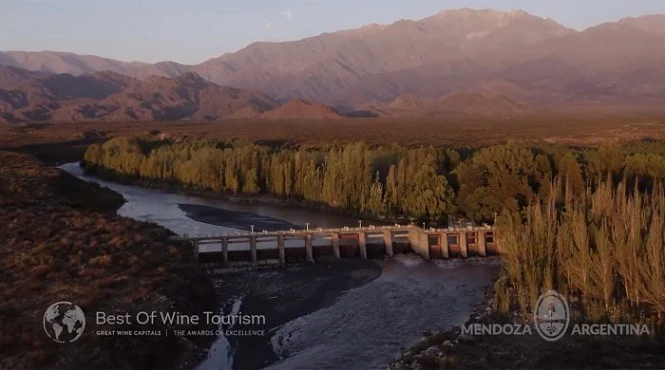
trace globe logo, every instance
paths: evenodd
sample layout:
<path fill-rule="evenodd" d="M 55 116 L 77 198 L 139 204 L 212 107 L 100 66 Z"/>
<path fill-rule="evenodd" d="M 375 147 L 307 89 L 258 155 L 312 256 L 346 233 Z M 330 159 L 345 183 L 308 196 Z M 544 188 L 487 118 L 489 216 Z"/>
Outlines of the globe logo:
<path fill-rule="evenodd" d="M 86 321 L 84 313 L 77 305 L 67 301 L 61 301 L 51 305 L 45 312 L 43 318 L 43 328 L 47 335 L 56 342 L 61 343 L 70 343 L 76 341 L 84 332 Z"/>
<path fill-rule="evenodd" d="M 547 341 L 552 342 L 559 340 L 565 335 L 570 322 L 570 315 L 569 306 L 565 298 L 554 290 L 550 290 L 539 297 L 534 310 L 534 321 L 536 330 L 541 337 Z"/>

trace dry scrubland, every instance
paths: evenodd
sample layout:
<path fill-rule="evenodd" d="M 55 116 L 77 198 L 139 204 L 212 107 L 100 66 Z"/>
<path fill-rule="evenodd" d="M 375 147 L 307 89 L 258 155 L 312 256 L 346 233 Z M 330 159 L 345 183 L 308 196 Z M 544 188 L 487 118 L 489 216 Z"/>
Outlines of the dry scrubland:
<path fill-rule="evenodd" d="M 44 367 L 71 368 L 107 368 L 170 367 L 184 359 L 181 355 L 195 347 L 194 343 L 174 337 L 164 338 L 100 337 L 93 335 L 97 328 L 92 319 L 94 311 L 119 312 L 174 310 L 196 313 L 215 308 L 215 294 L 210 284 L 196 266 L 190 250 L 167 240 L 168 232 L 151 224 L 137 222 L 114 215 L 123 200 L 119 195 L 84 183 L 55 169 L 47 167 L 24 155 L 0 151 L 0 290 L 0 368 L 10 369 Z M 88 317 L 85 334 L 74 344 L 60 345 L 47 338 L 42 329 L 42 316 L 48 305 L 61 300 L 71 301 L 79 305 Z"/>
<path fill-rule="evenodd" d="M 479 147 L 512 140 L 532 142 L 559 143 L 578 145 L 591 145 L 606 141 L 630 141 L 648 138 L 665 139 L 665 116 L 653 114 L 634 114 L 605 112 L 601 111 L 576 114 L 559 113 L 546 116 L 526 116 L 513 119 L 492 119 L 469 116 L 455 116 L 447 118 L 412 118 L 396 119 L 374 118 L 359 118 L 336 120 L 230 120 L 215 122 L 198 122 L 194 121 L 168 122 L 26 124 L 22 125 L 0 124 L 0 148 L 32 145 L 29 149 L 39 151 L 55 143 L 79 143 L 102 142 L 116 136 L 128 136 L 147 131 L 159 131 L 165 133 L 222 139 L 237 138 L 264 144 L 286 146 L 322 147 L 337 144 L 362 141 L 371 145 L 397 143 L 407 146 L 426 145 L 443 145 L 459 147 Z"/>

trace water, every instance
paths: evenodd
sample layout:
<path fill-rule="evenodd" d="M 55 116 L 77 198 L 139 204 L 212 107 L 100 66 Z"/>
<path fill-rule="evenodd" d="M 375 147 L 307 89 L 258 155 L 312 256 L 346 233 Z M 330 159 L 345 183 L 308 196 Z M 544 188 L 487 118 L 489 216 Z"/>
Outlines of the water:
<path fill-rule="evenodd" d="M 303 228 L 307 222 L 311 228 L 321 227 L 325 228 L 357 225 L 357 220 L 347 217 L 299 207 L 264 204 L 242 204 L 216 199 L 210 199 L 171 193 L 162 192 L 138 186 L 123 185 L 98 179 L 92 176 L 85 175 L 77 163 L 70 163 L 60 166 L 61 169 L 83 180 L 94 182 L 120 193 L 127 201 L 118 211 L 119 215 L 138 220 L 156 223 L 180 235 L 220 234 L 236 232 L 240 230 L 195 221 L 189 218 L 178 206 L 180 204 L 199 205 L 235 211 L 255 213 L 257 219 L 267 217 L 285 221 Z"/>
<path fill-rule="evenodd" d="M 330 306 L 294 320 L 275 330 L 271 340 L 275 352 L 282 359 L 267 368 L 272 369 L 364 369 L 385 369 L 391 360 L 399 356 L 402 349 L 410 347 L 428 331 L 442 330 L 464 323 L 473 307 L 482 302 L 484 288 L 498 272 L 498 263 L 495 259 L 459 260 L 427 262 L 416 256 L 398 256 L 392 260 L 381 262 L 383 270 L 380 277 L 368 284 L 348 291 Z M 331 227 L 354 226 L 358 220 L 317 210 L 275 205 L 251 205 L 161 192 L 136 186 L 121 185 L 84 175 L 77 163 L 68 163 L 59 168 L 75 176 L 107 187 L 123 195 L 127 201 L 118 211 L 120 215 L 142 221 L 154 222 L 181 235 L 235 233 L 236 229 L 199 222 L 191 219 L 179 208 L 178 204 L 190 204 L 251 213 L 258 219 L 267 217 L 285 221 L 295 225 L 305 225 L 308 221 L 311 227 Z M 199 369 L 232 369 L 233 353 L 226 338 L 221 337 L 213 344 L 205 361 L 200 365 Z M 240 310 L 242 297 L 225 303 L 223 310 L 232 312 Z"/>
<path fill-rule="evenodd" d="M 451 326 L 463 324 L 468 318 L 469 311 L 480 302 L 480 293 L 496 272 L 496 260 L 490 260 L 450 264 L 446 262 L 429 263 L 416 256 L 397 256 L 395 260 L 386 263 L 379 278 L 368 284 L 349 291 L 333 305 L 288 323 L 282 327 L 272 339 L 277 354 L 295 354 L 267 368 L 288 370 L 331 369 L 385 369 L 392 358 L 399 357 L 402 348 L 407 348 L 422 337 L 424 332 L 444 330 Z"/>
<path fill-rule="evenodd" d="M 207 358 L 198 366 L 197 370 L 216 369 L 233 369 L 233 350 L 228 339 L 222 335 L 214 341 L 209 349 Z M 235 315 L 239 313 L 242 302 L 242 297 L 236 297 L 225 303 L 220 310 L 220 314 L 225 315 Z M 218 329 L 232 329 L 232 327 L 225 328 L 220 324 Z"/>

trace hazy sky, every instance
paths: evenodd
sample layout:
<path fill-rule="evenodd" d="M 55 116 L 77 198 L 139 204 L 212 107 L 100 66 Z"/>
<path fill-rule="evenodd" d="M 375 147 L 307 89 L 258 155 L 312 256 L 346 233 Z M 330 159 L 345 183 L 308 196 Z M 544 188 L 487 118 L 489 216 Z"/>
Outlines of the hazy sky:
<path fill-rule="evenodd" d="M 623 17 L 654 13 L 665 13 L 665 0 L 388 0 L 0 0 L 0 50 L 54 50 L 96 55 L 129 61 L 134 60 L 150 62 L 169 60 L 190 64 L 239 49 L 254 41 L 277 41 L 297 39 L 339 29 L 352 28 L 371 23 L 389 23 L 402 18 L 415 19 L 422 18 L 444 10 L 465 7 L 504 10 L 523 9 L 536 15 L 553 18 L 559 22 L 578 29 Z"/>

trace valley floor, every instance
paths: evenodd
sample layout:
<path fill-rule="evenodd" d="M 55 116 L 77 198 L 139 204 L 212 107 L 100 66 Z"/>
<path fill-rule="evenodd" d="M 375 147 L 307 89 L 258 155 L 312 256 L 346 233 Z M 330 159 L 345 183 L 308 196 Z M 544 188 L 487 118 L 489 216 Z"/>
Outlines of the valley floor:
<path fill-rule="evenodd" d="M 238 119 L 212 122 L 180 121 L 170 122 L 68 123 L 36 124 L 0 124 L 0 147 L 5 149 L 18 148 L 35 154 L 42 160 L 74 161 L 81 158 L 87 146 L 92 143 L 102 143 L 113 137 L 155 131 L 174 136 L 207 137 L 219 139 L 238 138 L 261 144 L 279 146 L 283 148 L 296 146 L 319 147 L 363 141 L 370 145 L 397 143 L 406 146 L 428 145 L 462 147 L 480 147 L 514 140 L 539 144 L 595 145 L 607 141 L 632 141 L 654 139 L 665 139 L 665 116 L 655 114 L 560 113 L 549 116 L 528 116 L 511 119 L 498 119 L 465 117 L 453 118 L 357 118 L 318 121 L 306 120 L 273 120 Z"/>
<path fill-rule="evenodd" d="M 59 346 L 42 333 L 41 318 L 46 307 L 59 300 L 72 300 L 86 312 L 102 311 L 157 310 L 178 307 L 180 311 L 197 311 L 217 305 L 216 294 L 210 282 L 195 265 L 191 253 L 168 241 L 168 232 L 151 224 L 141 223 L 115 216 L 115 211 L 123 201 L 114 193 L 87 185 L 20 152 L 29 153 L 48 163 L 80 160 L 88 144 L 104 142 L 112 137 L 159 130 L 164 135 L 245 139 L 269 145 L 316 147 L 360 141 L 370 144 L 434 145 L 464 147 L 475 147 L 512 140 L 573 145 L 594 145 L 607 140 L 629 141 L 665 138 L 665 118 L 626 116 L 562 117 L 512 120 L 422 120 L 348 119 L 331 122 L 238 120 L 209 123 L 186 122 L 20 125 L 0 124 L 0 150 L 13 150 L 0 153 L 0 253 L 0 368 L 53 367 L 112 367 L 116 368 L 191 366 L 181 355 L 196 351 L 197 343 L 169 337 L 147 341 L 93 336 L 94 326 L 73 346 Z M 450 366 L 461 368 L 531 368 L 584 367 L 607 368 L 662 367 L 665 363 L 660 342 L 634 340 L 630 338 L 603 340 L 570 337 L 553 344 L 525 337 L 484 336 L 472 338 L 460 337 L 459 329 L 430 336 L 392 366 L 396 369 L 435 369 Z M 475 314 L 471 322 L 501 322 L 499 317 L 491 314 L 477 319 Z"/>

